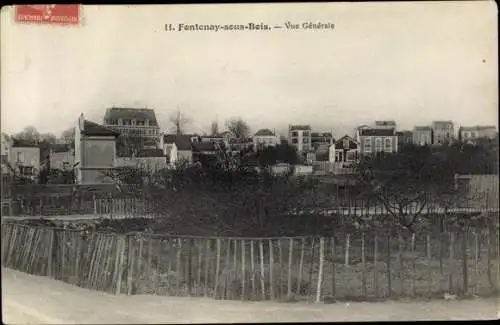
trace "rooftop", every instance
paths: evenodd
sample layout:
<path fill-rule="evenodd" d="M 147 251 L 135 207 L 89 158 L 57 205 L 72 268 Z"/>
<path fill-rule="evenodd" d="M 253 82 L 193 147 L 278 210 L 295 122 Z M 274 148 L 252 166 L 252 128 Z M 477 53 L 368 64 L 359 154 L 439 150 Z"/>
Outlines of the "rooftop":
<path fill-rule="evenodd" d="M 430 131 L 432 130 L 430 126 L 415 126 L 414 129 L 414 131 Z"/>
<path fill-rule="evenodd" d="M 395 130 L 392 128 L 388 129 L 361 129 L 361 136 L 394 136 L 395 134 Z"/>
<path fill-rule="evenodd" d="M 267 129 L 262 129 L 258 130 L 255 134 L 255 136 L 274 136 L 274 134 L 271 130 Z"/>
<path fill-rule="evenodd" d="M 187 135 L 166 134 L 165 136 L 164 134 L 164 142 L 168 144 L 170 144 L 175 143 L 178 150 L 190 150 L 192 149 L 192 145 L 191 140 L 192 136 L 188 135 Z"/>
<path fill-rule="evenodd" d="M 496 131 L 496 127 L 494 126 L 483 126 L 478 125 L 474 126 L 464 126 L 460 127 L 460 130 L 465 131 L 471 131 L 482 130 L 495 129 Z"/>
<path fill-rule="evenodd" d="M 116 131 L 96 123 L 85 119 L 84 123 L 84 127 L 82 131 L 83 136 L 84 135 L 91 136 L 112 136 L 116 137 L 120 135 L 120 133 Z"/>
<path fill-rule="evenodd" d="M 12 139 L 12 147 L 20 147 L 24 148 L 35 147 L 39 147 L 39 143 L 36 142 L 36 141 L 13 138 Z"/>
<path fill-rule="evenodd" d="M 290 125 L 289 128 L 291 131 L 300 130 L 311 130 L 311 126 L 309 125 Z"/>
<path fill-rule="evenodd" d="M 212 142 L 197 142 L 192 144 L 193 150 L 198 152 L 209 151 L 215 151 L 216 149 L 216 147 L 214 143 Z"/>
<path fill-rule="evenodd" d="M 153 109 L 145 108 L 123 108 L 113 107 L 107 109 L 103 120 L 124 119 L 134 119 L 138 121 L 144 121 L 148 120 L 150 126 L 158 126 L 156 115 Z"/>

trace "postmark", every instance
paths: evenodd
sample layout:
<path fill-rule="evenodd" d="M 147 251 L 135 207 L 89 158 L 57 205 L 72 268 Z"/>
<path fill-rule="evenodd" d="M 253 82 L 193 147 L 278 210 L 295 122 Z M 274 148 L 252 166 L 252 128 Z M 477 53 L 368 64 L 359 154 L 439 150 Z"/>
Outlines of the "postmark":
<path fill-rule="evenodd" d="M 15 21 L 18 23 L 42 24 L 65 25 L 79 25 L 81 22 L 81 6 L 77 4 L 61 5 L 63 4 L 51 4 L 47 5 L 15 5 Z"/>

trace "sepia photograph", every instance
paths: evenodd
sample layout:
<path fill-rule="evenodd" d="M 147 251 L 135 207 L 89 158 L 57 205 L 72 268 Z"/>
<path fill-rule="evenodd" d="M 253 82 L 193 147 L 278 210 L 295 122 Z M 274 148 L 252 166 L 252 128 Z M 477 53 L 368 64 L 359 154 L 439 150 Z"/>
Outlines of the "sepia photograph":
<path fill-rule="evenodd" d="M 147 324 L 402 321 L 445 320 L 494 320 L 500 317 L 498 71 L 498 8 L 494 1 L 441 1 L 121 5 L 52 4 L 3 6 L 1 10 L 1 253 L 2 321 L 7 324 Z"/>

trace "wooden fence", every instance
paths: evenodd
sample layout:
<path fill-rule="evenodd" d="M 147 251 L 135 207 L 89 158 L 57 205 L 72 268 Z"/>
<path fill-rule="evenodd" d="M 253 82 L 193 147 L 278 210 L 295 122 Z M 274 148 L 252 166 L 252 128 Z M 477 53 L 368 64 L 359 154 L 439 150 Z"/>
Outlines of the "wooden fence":
<path fill-rule="evenodd" d="M 32 274 L 50 277 L 86 288 L 116 294 L 148 294 L 178 296 L 202 296 L 221 299 L 262 300 L 312 300 L 317 302 L 332 300 L 363 300 L 384 299 L 392 297 L 441 296 L 445 293 L 487 295 L 497 291 L 498 283 L 498 228 L 456 230 L 445 233 L 401 234 L 397 235 L 382 232 L 365 232 L 337 233 L 330 237 L 258 238 L 206 238 L 132 233 L 124 235 L 48 228 L 40 228 L 12 223 L 2 223 L 2 266 Z"/>

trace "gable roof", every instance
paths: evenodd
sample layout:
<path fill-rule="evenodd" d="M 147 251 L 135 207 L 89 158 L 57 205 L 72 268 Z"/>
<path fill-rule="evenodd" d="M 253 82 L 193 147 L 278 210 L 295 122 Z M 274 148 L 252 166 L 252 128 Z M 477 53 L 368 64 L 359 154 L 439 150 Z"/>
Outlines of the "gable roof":
<path fill-rule="evenodd" d="M 143 108 L 126 108 L 112 107 L 107 109 L 103 120 L 120 119 L 133 119 L 141 121 L 149 120 L 149 126 L 158 126 L 156 115 L 153 109 Z"/>
<path fill-rule="evenodd" d="M 336 141 L 335 142 L 335 149 L 357 149 L 358 145 L 357 141 L 353 138 L 347 135 L 345 135 Z M 348 148 L 344 148 L 344 140 L 347 139 L 349 140 L 349 144 Z"/>
<path fill-rule="evenodd" d="M 28 140 L 22 139 L 12 138 L 12 147 L 24 148 L 28 148 L 39 147 L 39 143 L 38 143 L 34 140 Z"/>
<path fill-rule="evenodd" d="M 212 142 L 197 142 L 192 144 L 193 150 L 198 151 L 196 152 L 209 151 L 215 151 L 216 149 L 216 145 Z"/>
<path fill-rule="evenodd" d="M 312 132 L 311 135 L 312 138 L 319 137 L 323 137 L 332 138 L 333 136 L 331 132 Z"/>
<path fill-rule="evenodd" d="M 192 148 L 191 140 L 192 136 L 188 135 L 187 135 L 166 134 L 165 136 L 164 134 L 164 142 L 167 144 L 171 144 L 175 143 L 178 150 L 191 150 Z"/>
<path fill-rule="evenodd" d="M 258 130 L 255 134 L 255 136 L 274 136 L 274 134 L 271 130 L 267 129 L 262 129 Z"/>
<path fill-rule="evenodd" d="M 361 136 L 394 136 L 395 134 L 394 130 L 393 128 L 387 129 L 375 129 L 371 128 L 369 129 L 361 129 Z"/>
<path fill-rule="evenodd" d="M 82 131 L 80 132 L 84 135 L 91 136 L 111 136 L 116 137 L 120 135 L 120 133 L 115 130 L 106 127 L 96 123 L 88 120 L 84 120 L 84 126 Z"/>

